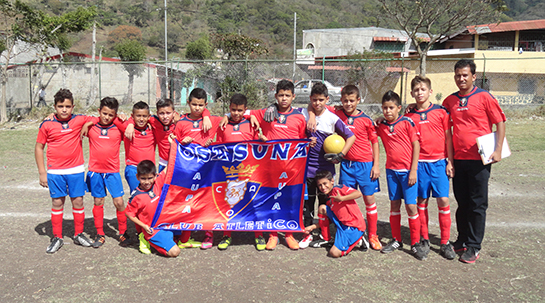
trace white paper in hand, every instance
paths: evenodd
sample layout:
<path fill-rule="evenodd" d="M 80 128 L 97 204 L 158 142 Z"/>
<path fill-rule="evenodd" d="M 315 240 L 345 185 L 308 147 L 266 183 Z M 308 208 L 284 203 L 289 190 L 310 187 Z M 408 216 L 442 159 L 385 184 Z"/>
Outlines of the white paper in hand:
<path fill-rule="evenodd" d="M 478 149 L 479 149 L 479 153 L 482 159 L 482 163 L 486 165 L 492 163 L 489 159 L 495 149 L 496 143 L 496 132 L 495 132 L 476 138 Z M 506 137 L 503 142 L 502 152 L 501 155 L 502 159 L 510 156 L 511 152 Z"/>

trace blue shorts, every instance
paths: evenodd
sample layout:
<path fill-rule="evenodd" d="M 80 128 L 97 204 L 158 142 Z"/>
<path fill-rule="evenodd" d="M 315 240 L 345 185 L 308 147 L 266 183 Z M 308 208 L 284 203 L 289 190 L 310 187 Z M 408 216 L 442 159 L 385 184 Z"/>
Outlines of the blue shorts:
<path fill-rule="evenodd" d="M 63 175 L 53 174 L 47 174 L 48 185 L 51 198 L 59 198 L 64 197 L 68 195 L 72 198 L 84 196 L 86 191 L 86 187 L 84 177 L 84 172 L 79 173 Z"/>
<path fill-rule="evenodd" d="M 426 199 L 430 197 L 430 190 L 433 197 L 436 198 L 449 197 L 449 181 L 448 177 L 446 173 L 446 168 L 447 160 L 443 159 L 435 162 L 418 162 L 418 197 L 421 198 Z"/>
<path fill-rule="evenodd" d="M 343 225 L 339 220 L 330 208 L 331 207 L 326 206 L 328 218 L 336 225 L 336 231 L 334 245 L 337 248 L 342 251 L 346 251 L 357 241 L 363 236 L 364 232 L 354 227 Z"/>
<path fill-rule="evenodd" d="M 341 164 L 339 183 L 358 190 L 357 185 L 364 196 L 370 196 L 377 192 L 380 192 L 380 188 L 379 179 L 373 180 L 370 177 L 373 162 L 361 162 L 344 160 Z"/>
<path fill-rule="evenodd" d="M 102 198 L 106 196 L 106 188 L 110 195 L 114 198 L 120 197 L 124 195 L 123 184 L 119 173 L 99 173 L 88 171 L 86 180 L 87 186 L 87 190 L 91 193 L 93 197 L 98 198 Z"/>
<path fill-rule="evenodd" d="M 386 169 L 387 182 L 388 188 L 389 197 L 390 201 L 404 199 L 405 204 L 416 204 L 418 189 L 418 182 L 414 185 L 409 187 L 408 183 L 409 175 L 410 171 L 395 171 L 390 169 Z"/>
<path fill-rule="evenodd" d="M 133 191 L 138 187 L 140 182 L 139 181 L 136 177 L 137 171 L 137 167 L 133 165 L 127 165 L 125 168 L 124 175 L 130 189 L 130 191 L 131 195 Z"/>
<path fill-rule="evenodd" d="M 174 234 L 172 231 L 162 230 L 158 230 L 149 240 L 150 245 L 154 247 L 158 252 L 164 255 L 166 255 L 168 251 L 173 248 L 176 244 L 174 241 Z"/>

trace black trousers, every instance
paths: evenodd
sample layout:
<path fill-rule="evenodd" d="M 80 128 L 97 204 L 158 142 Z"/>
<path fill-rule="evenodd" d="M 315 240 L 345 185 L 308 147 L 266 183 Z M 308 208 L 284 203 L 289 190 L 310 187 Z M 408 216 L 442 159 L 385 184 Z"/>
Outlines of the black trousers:
<path fill-rule="evenodd" d="M 306 183 L 307 189 L 308 199 L 304 201 L 303 215 L 304 225 L 305 227 L 313 224 L 314 215 L 315 209 L 315 205 L 316 195 L 318 194 L 319 205 L 326 204 L 327 200 L 327 196 L 320 191 L 317 187 L 317 183 L 315 178 L 308 178 Z"/>
<path fill-rule="evenodd" d="M 456 219 L 458 234 L 458 241 L 465 243 L 467 247 L 472 247 L 480 250 L 482 241 L 484 237 L 486 221 L 486 211 L 488 207 L 488 183 L 491 169 L 491 165 L 483 165 L 482 161 L 478 160 L 454 160 L 455 175 L 453 179 L 453 190 L 458 206 L 456 213 Z"/>

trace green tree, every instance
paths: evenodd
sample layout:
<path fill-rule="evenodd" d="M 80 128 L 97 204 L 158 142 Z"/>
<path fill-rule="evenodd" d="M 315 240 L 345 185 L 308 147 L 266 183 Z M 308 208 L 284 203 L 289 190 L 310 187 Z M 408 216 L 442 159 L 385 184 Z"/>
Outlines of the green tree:
<path fill-rule="evenodd" d="M 432 0 L 422 0 L 418 1 L 408 0 L 379 0 L 388 17 L 395 20 L 400 28 L 408 34 L 420 57 L 420 75 L 426 76 L 426 61 L 428 52 L 434 44 L 444 37 L 448 36 L 470 24 L 477 24 L 489 21 L 498 21 L 502 11 L 506 9 L 503 0 L 462 0 L 454 1 Z M 426 33 L 429 37 L 429 41 L 417 35 L 419 33 Z"/>
<path fill-rule="evenodd" d="M 213 44 L 215 48 L 222 50 L 228 59 L 242 59 L 247 58 L 250 56 L 258 56 L 269 53 L 269 51 L 262 40 L 240 34 L 230 33 L 232 34 L 215 34 L 213 37 Z"/>
<path fill-rule="evenodd" d="M 209 39 L 207 35 L 202 35 L 200 38 L 187 44 L 186 47 L 185 57 L 188 59 L 203 60 L 212 58 L 212 48 Z"/>
<path fill-rule="evenodd" d="M 127 63 L 122 64 L 124 68 L 128 73 L 129 78 L 128 91 L 126 98 L 124 98 L 123 104 L 128 104 L 132 103 L 132 99 L 134 79 L 135 76 L 139 76 L 143 71 L 143 67 L 141 63 L 146 57 L 146 48 L 139 41 L 135 40 L 124 40 L 114 46 L 114 49 L 118 54 L 121 60 Z"/>
<path fill-rule="evenodd" d="M 7 120 L 6 96 L 7 80 L 7 68 L 11 59 L 15 58 L 14 46 L 18 41 L 40 46 L 44 51 L 48 47 L 66 46 L 65 34 L 74 33 L 83 31 L 89 28 L 97 15 L 96 7 L 91 7 L 87 8 L 79 7 L 75 10 L 59 16 L 51 16 L 40 10 L 36 10 L 19 0 L 14 1 L 4 0 L 0 0 L 0 40 L 4 50 L 1 55 L 4 59 L 4 63 L 0 71 L 0 79 L 2 95 L 0 101 L 0 123 Z"/>
<path fill-rule="evenodd" d="M 360 89 L 362 103 L 370 100 L 372 104 L 379 101 L 378 97 L 387 89 L 393 89 L 398 80 L 397 74 L 388 73 L 387 68 L 390 62 L 388 59 L 393 59 L 393 54 L 379 51 L 365 51 L 348 55 L 347 59 L 354 60 L 344 64 L 349 67 L 346 73 L 348 84 L 352 84 L 357 85 Z"/>

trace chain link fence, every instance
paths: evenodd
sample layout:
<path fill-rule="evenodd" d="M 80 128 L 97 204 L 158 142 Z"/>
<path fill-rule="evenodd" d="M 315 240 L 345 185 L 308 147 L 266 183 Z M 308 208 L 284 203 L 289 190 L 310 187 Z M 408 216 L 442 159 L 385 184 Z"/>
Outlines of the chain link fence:
<path fill-rule="evenodd" d="M 262 107 L 274 101 L 275 85 L 281 78 L 294 81 L 296 88 L 296 104 L 303 106 L 308 102 L 311 88 L 315 83 L 325 81 L 329 89 L 332 103 L 339 103 L 341 86 L 353 83 L 360 88 L 363 107 L 377 107 L 383 94 L 390 89 L 397 92 L 405 103 L 411 103 L 410 80 L 419 73 L 419 61 L 414 59 L 374 59 L 362 60 L 332 59 L 317 61 L 312 64 L 294 64 L 292 60 L 280 61 L 253 60 L 192 62 L 186 61 L 128 63 L 116 61 L 89 62 L 84 59 L 65 57 L 63 62 L 54 61 L 44 64 L 32 64 L 14 65 L 9 68 L 6 93 L 8 111 L 27 111 L 38 105 L 40 88 L 45 90 L 45 101 L 48 106 L 52 106 L 54 93 L 63 87 L 72 90 L 77 103 L 82 107 L 96 107 L 101 98 L 108 96 L 117 98 L 122 104 L 132 104 L 140 100 L 153 105 L 159 98 L 170 98 L 184 111 L 188 95 L 193 88 L 199 87 L 207 90 L 209 106 L 218 114 L 226 111 L 229 98 L 235 93 L 242 93 L 248 96 L 250 109 Z M 480 58 L 475 59 L 477 66 L 476 85 L 490 91 L 502 105 L 542 105 L 545 100 L 545 70 L 539 68 L 545 64 L 545 57 L 524 59 Z M 447 96 L 457 90 L 453 77 L 454 63 L 461 58 L 427 59 L 427 76 L 432 80 L 433 102 L 439 103 Z"/>

